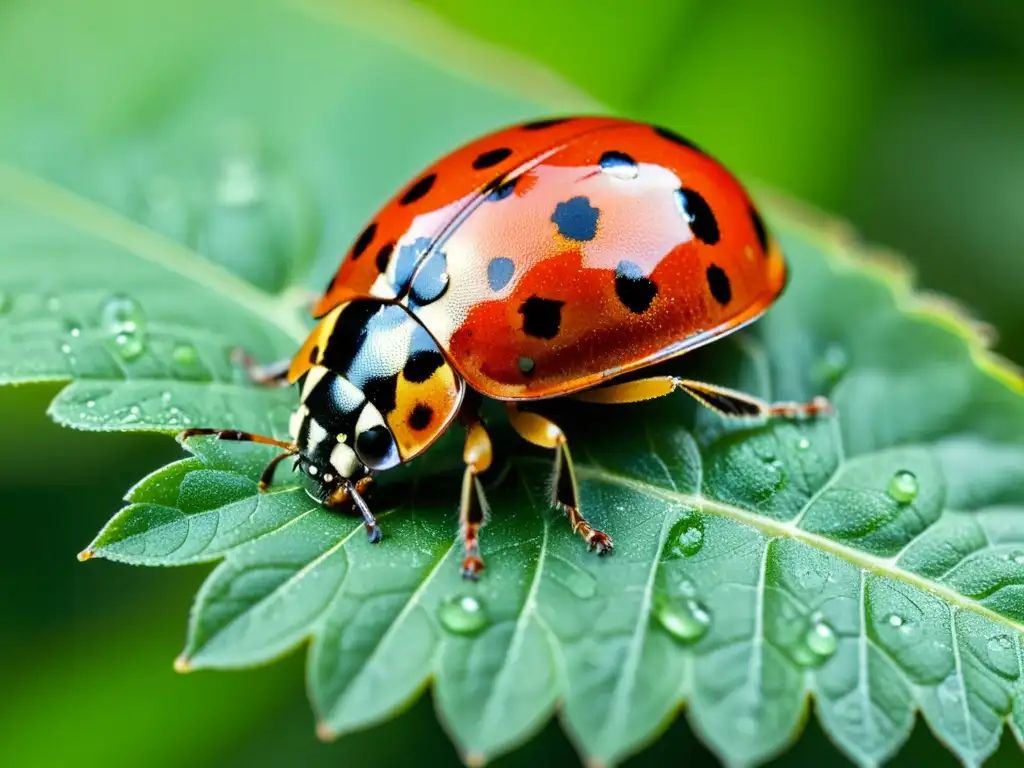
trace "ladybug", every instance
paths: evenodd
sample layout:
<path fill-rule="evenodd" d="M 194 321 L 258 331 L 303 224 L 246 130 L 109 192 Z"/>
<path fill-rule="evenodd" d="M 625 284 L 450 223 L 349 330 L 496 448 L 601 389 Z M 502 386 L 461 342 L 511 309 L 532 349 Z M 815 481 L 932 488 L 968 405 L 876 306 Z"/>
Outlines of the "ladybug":
<path fill-rule="evenodd" d="M 313 312 L 319 322 L 290 364 L 252 370 L 256 379 L 297 384 L 300 403 L 290 422 L 291 442 L 230 430 L 190 429 L 181 438 L 199 434 L 277 445 L 286 451 L 269 463 L 259 486 L 265 490 L 279 461 L 289 456 L 310 480 L 311 495 L 327 508 L 356 507 L 372 542 L 380 541 L 380 528 L 362 496 L 375 475 L 417 457 L 457 421 L 466 428 L 460 514 L 464 576 L 474 579 L 484 567 L 477 537 L 487 509 L 479 477 L 492 463 L 492 444 L 479 412 L 482 397 L 505 402 L 512 427 L 529 443 L 554 450 L 553 503 L 565 511 L 573 530 L 599 555 L 613 550 L 612 538 L 584 518 L 566 436 L 554 421 L 529 409 L 530 402 L 561 396 L 601 404 L 641 402 L 680 390 L 728 417 L 808 416 L 828 411 L 828 401 L 773 404 L 715 385 L 663 375 L 624 381 L 619 377 L 707 344 L 758 319 L 782 293 L 788 273 L 782 254 L 745 189 L 722 165 L 685 138 L 657 126 L 612 117 L 578 117 L 526 123 L 487 135 L 444 157 L 408 184 L 363 228 Z"/>

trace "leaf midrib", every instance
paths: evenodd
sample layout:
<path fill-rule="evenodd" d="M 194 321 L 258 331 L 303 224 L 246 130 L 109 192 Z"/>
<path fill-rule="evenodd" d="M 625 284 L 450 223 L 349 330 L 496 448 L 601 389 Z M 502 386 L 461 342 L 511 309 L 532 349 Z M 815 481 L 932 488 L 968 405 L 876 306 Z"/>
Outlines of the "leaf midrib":
<path fill-rule="evenodd" d="M 690 505 L 704 512 L 721 516 L 750 526 L 772 537 L 788 537 L 838 557 L 855 566 L 872 573 L 904 582 L 936 596 L 948 604 L 973 613 L 1023 634 L 1024 626 L 949 587 L 898 567 L 892 560 L 863 552 L 820 535 L 797 527 L 790 522 L 781 521 L 696 494 L 688 494 L 670 490 L 606 470 L 578 464 L 577 476 L 621 486 L 637 492 L 659 497 L 679 504 Z"/>
<path fill-rule="evenodd" d="M 32 210 L 117 246 L 133 256 L 181 276 L 218 294 L 261 320 L 271 323 L 296 342 L 304 341 L 309 331 L 295 308 L 241 279 L 183 245 L 137 223 L 108 207 L 84 197 L 64 187 L 52 183 L 35 174 L 5 163 L 0 163 L 0 200 Z"/>

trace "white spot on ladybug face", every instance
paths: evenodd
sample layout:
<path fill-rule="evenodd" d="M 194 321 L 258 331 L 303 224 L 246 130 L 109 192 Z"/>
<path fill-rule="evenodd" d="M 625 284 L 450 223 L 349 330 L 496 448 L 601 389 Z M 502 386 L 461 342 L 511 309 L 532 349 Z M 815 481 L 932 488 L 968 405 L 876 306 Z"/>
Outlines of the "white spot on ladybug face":
<path fill-rule="evenodd" d="M 310 476 L 316 476 L 318 473 L 318 468 L 314 465 L 308 465 L 307 471 Z"/>
<path fill-rule="evenodd" d="M 335 478 L 333 474 L 329 473 L 325 473 L 322 478 L 325 483 L 333 483 Z"/>
<path fill-rule="evenodd" d="M 307 439 L 306 450 L 306 454 L 313 454 L 318 446 L 326 440 L 330 440 L 330 436 L 326 429 L 314 419 L 310 419 Z"/>
<path fill-rule="evenodd" d="M 338 443 L 331 452 L 329 460 L 331 464 L 341 477 L 349 478 L 355 473 L 359 464 L 357 457 L 353 449 L 349 446 L 343 443 Z"/>
<path fill-rule="evenodd" d="M 326 368 L 321 366 L 314 366 L 308 371 L 304 380 L 300 396 L 300 401 L 305 402 L 312 391 L 328 372 Z"/>

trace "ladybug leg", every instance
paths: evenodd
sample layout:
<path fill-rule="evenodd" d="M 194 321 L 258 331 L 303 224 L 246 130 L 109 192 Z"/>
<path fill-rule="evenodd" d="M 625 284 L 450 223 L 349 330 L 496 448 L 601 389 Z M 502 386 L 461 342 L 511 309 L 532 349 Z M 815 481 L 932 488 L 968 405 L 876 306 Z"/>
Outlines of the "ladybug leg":
<path fill-rule="evenodd" d="M 240 441 L 271 445 L 284 449 L 285 452 L 274 457 L 262 472 L 258 487 L 260 492 L 265 492 L 271 484 L 274 472 L 281 461 L 297 453 L 297 447 L 293 444 L 268 437 L 234 430 L 202 428 L 193 428 L 182 431 L 177 437 L 178 442 L 182 444 L 188 439 L 195 436 L 213 436 L 221 440 Z"/>
<path fill-rule="evenodd" d="M 338 487 L 327 499 L 323 504 L 325 509 L 334 510 L 347 507 L 351 510 L 352 506 L 363 516 L 364 526 L 370 543 L 379 543 L 382 538 L 382 533 L 377 521 L 365 500 L 363 496 L 374 480 L 373 475 L 368 475 L 353 483 L 347 480 Z"/>
<path fill-rule="evenodd" d="M 637 402 L 657 398 L 678 390 L 685 391 L 705 406 L 727 417 L 744 418 L 807 418 L 834 412 L 831 405 L 825 397 L 817 397 L 808 403 L 783 402 L 779 403 L 770 403 L 741 392 L 716 385 L 668 376 L 642 379 L 593 389 L 574 395 L 574 399 L 594 403 L 612 404 Z"/>
<path fill-rule="evenodd" d="M 287 376 L 292 360 L 282 360 L 265 365 L 259 363 L 241 348 L 235 348 L 231 354 L 231 361 L 245 369 L 252 382 L 260 386 L 273 387 L 283 387 L 288 385 Z"/>
<path fill-rule="evenodd" d="M 589 549 L 602 555 L 613 550 L 613 542 L 610 536 L 594 527 L 584 518 L 579 508 L 579 494 L 572 461 L 564 432 L 552 421 L 536 413 L 521 410 L 514 404 L 508 404 L 508 410 L 511 425 L 522 438 L 535 445 L 556 450 L 555 466 L 552 488 L 554 504 L 565 511 L 574 532 L 581 536 L 587 544 Z"/>
<path fill-rule="evenodd" d="M 468 425 L 463 455 L 466 467 L 463 479 L 460 501 L 460 528 L 465 554 L 461 574 L 466 578 L 475 580 L 484 568 L 484 564 L 480 554 L 478 534 L 485 521 L 487 509 L 480 481 L 478 477 L 490 467 L 493 454 L 491 440 L 482 421 L 477 420 Z"/>

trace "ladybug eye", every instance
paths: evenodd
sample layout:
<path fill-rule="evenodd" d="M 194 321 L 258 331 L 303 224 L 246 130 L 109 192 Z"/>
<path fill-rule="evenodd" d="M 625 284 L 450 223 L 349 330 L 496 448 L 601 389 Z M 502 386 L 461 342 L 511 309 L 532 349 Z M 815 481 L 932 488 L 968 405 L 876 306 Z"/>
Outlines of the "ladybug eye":
<path fill-rule="evenodd" d="M 385 469 L 397 463 L 397 453 L 394 441 L 389 430 L 384 425 L 377 425 L 359 433 L 356 438 L 355 449 L 360 460 L 367 466 L 373 469 Z"/>

